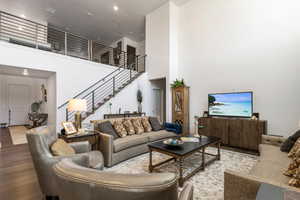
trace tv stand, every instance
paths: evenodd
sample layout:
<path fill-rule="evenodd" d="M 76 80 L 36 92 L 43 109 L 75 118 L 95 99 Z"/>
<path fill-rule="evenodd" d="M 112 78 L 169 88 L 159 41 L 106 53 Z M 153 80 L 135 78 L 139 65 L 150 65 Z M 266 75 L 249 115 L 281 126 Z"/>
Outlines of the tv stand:
<path fill-rule="evenodd" d="M 263 134 L 267 134 L 267 121 L 263 120 L 254 120 L 239 118 L 225 118 L 217 117 L 219 118 L 209 117 L 201 117 L 198 121 L 199 127 L 201 127 L 198 132 L 200 135 L 211 136 L 215 136 L 221 138 L 223 145 L 236 148 L 258 152 L 259 148 L 259 144 L 261 144 L 261 138 Z"/>

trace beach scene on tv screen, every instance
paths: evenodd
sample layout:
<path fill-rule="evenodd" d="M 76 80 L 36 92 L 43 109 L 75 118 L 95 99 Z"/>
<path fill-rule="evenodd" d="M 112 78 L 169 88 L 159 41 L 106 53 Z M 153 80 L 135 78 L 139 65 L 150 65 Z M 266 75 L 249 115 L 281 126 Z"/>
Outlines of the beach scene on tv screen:
<path fill-rule="evenodd" d="M 208 96 L 209 106 L 209 115 L 222 116 L 228 116 L 247 117 L 251 117 L 252 113 L 252 93 L 248 92 L 246 93 L 239 93 L 217 94 L 211 94 Z"/>

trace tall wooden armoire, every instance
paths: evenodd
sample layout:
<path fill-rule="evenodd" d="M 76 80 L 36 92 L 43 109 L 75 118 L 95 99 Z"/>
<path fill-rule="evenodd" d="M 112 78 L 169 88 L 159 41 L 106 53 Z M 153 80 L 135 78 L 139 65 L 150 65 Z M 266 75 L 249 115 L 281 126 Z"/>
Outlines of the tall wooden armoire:
<path fill-rule="evenodd" d="M 189 131 L 189 87 L 183 86 L 185 87 L 182 87 L 172 88 L 172 122 L 175 123 L 182 125 L 182 130 L 184 135 L 186 135 L 190 134 Z"/>

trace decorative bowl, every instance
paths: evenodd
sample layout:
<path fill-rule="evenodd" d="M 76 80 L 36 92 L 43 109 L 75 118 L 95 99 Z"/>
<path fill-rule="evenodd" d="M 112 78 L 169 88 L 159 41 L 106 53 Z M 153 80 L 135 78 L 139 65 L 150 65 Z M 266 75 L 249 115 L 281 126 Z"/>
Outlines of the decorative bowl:
<path fill-rule="evenodd" d="M 182 140 L 176 139 L 171 139 L 173 138 L 165 140 L 163 142 L 164 144 L 169 146 L 176 147 L 181 146 L 184 142 Z"/>

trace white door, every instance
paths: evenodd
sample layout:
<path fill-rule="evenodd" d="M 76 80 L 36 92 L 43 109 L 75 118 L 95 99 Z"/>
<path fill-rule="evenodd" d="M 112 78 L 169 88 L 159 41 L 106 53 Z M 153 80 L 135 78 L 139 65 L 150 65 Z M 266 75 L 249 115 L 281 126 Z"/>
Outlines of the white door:
<path fill-rule="evenodd" d="M 8 91 L 9 99 L 8 97 L 9 103 L 10 125 L 21 125 L 28 124 L 28 114 L 30 110 L 30 87 L 27 85 L 15 84 L 12 84 L 8 85 Z"/>
<path fill-rule="evenodd" d="M 154 95 L 154 106 L 153 115 L 158 118 L 162 123 L 163 119 L 162 114 L 162 108 L 161 110 L 162 105 L 161 96 L 161 90 L 159 89 L 153 89 Z"/>

